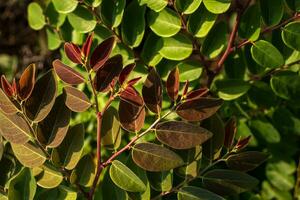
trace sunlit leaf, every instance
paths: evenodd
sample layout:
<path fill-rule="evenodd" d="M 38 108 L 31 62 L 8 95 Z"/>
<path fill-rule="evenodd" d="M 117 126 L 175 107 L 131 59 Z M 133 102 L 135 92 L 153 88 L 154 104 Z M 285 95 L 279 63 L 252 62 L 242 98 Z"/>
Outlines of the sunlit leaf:
<path fill-rule="evenodd" d="M 27 12 L 28 22 L 30 27 L 35 30 L 39 30 L 43 28 L 45 26 L 46 22 L 45 17 L 43 13 L 43 11 L 41 7 L 38 3 L 34 2 L 32 2 L 28 5 Z"/>
<path fill-rule="evenodd" d="M 103 115 L 102 128 L 102 139 L 101 141 L 103 145 L 107 148 L 117 149 L 120 146 L 121 142 L 121 128 L 118 113 L 117 109 L 111 106 L 105 111 Z"/>
<path fill-rule="evenodd" d="M 0 106 L 1 110 L 0 111 L 3 111 L 4 113 L 10 115 L 15 114 L 20 110 L 17 107 L 9 98 L 0 87 Z"/>
<path fill-rule="evenodd" d="M 80 33 L 86 33 L 92 31 L 95 27 L 97 23 L 92 14 L 92 13 L 87 10 L 87 8 L 80 6 L 78 6 L 75 10 L 67 15 L 68 19 L 68 20 L 73 28 Z"/>
<path fill-rule="evenodd" d="M 49 164 L 45 164 L 39 168 L 43 169 L 42 170 L 42 172 L 40 174 L 36 176 L 37 183 L 40 187 L 47 188 L 54 188 L 56 187 L 62 182 L 63 178 L 63 174 Z"/>
<path fill-rule="evenodd" d="M 175 5 L 178 11 L 184 14 L 190 14 L 194 13 L 197 8 L 198 8 L 202 1 L 203 0 L 176 0 L 175 3 Z"/>
<path fill-rule="evenodd" d="M 75 10 L 77 6 L 78 2 L 77 0 L 52 0 L 53 3 L 56 10 L 60 13 L 69 13 Z"/>
<path fill-rule="evenodd" d="M 36 69 L 35 64 L 31 64 L 26 68 L 22 74 L 18 83 L 18 96 L 21 98 L 19 99 L 25 100 L 29 98 L 34 88 L 35 80 L 35 73 Z"/>
<path fill-rule="evenodd" d="M 112 27 L 118 27 L 120 24 L 122 20 L 125 6 L 126 5 L 126 1 L 124 0 L 115 1 L 107 0 L 103 0 L 103 1 L 101 4 L 100 11 L 101 17 L 104 22 Z"/>
<path fill-rule="evenodd" d="M 217 90 L 218 90 L 218 96 L 222 99 L 227 100 L 227 101 L 236 99 L 240 97 L 246 93 L 249 90 L 251 85 L 247 82 L 239 79 L 225 79 L 223 80 L 219 80 L 215 81 L 215 85 Z"/>
<path fill-rule="evenodd" d="M 90 101 L 86 95 L 84 93 L 74 87 L 66 86 L 65 85 L 64 90 L 66 96 L 65 103 L 67 107 L 71 110 L 75 112 L 83 112 L 87 110 L 91 105 Z"/>
<path fill-rule="evenodd" d="M 203 2 L 206 8 L 211 12 L 216 14 L 220 14 L 226 12 L 229 8 L 231 4 L 231 0 L 203 0 Z"/>
<path fill-rule="evenodd" d="M 138 1 L 140 5 L 144 5 L 144 4 L 151 9 L 157 12 L 159 12 L 167 6 L 168 2 L 167 0 L 138 0 Z"/>

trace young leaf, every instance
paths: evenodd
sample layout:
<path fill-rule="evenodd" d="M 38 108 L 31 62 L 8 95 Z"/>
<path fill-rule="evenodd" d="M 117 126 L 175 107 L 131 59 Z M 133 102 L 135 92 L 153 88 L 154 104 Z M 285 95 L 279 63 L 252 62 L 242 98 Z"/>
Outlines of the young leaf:
<path fill-rule="evenodd" d="M 220 195 L 236 195 L 241 193 L 252 189 L 258 184 L 258 180 L 255 178 L 245 173 L 231 170 L 221 169 L 214 169 L 204 174 L 203 181 L 205 187 L 211 191 L 216 193 Z"/>
<path fill-rule="evenodd" d="M 120 85 L 123 85 L 127 80 L 131 72 L 132 72 L 136 65 L 137 64 L 134 63 L 130 64 L 124 67 L 121 72 L 119 76 L 118 82 L 119 80 Z"/>
<path fill-rule="evenodd" d="M 1 78 L 1 85 L 2 89 L 8 97 L 10 97 L 14 95 L 14 90 L 11 84 L 9 83 L 4 75 L 2 75 Z M 2 99 L 1 97 L 0 99 Z"/>
<path fill-rule="evenodd" d="M 21 100 L 25 100 L 29 98 L 34 88 L 35 80 L 35 73 L 36 69 L 35 64 L 31 64 L 26 68 L 22 74 L 18 83 L 18 96 L 19 96 Z"/>
<path fill-rule="evenodd" d="M 86 95 L 84 93 L 77 89 L 73 87 L 67 86 L 64 87 L 64 92 L 66 97 L 65 102 L 66 106 L 71 110 L 75 112 L 83 112 L 87 110 L 91 105 L 90 101 Z"/>
<path fill-rule="evenodd" d="M 40 143 L 41 143 L 45 145 L 49 148 L 54 148 L 60 145 L 63 140 L 65 137 L 69 127 L 69 124 L 71 115 L 71 111 L 66 107 L 65 102 L 65 95 L 61 95 L 56 98 L 56 99 L 55 103 L 50 113 L 49 114 L 43 121 L 39 122 L 37 129 L 37 137 Z"/>
<path fill-rule="evenodd" d="M 230 149 L 232 147 L 236 133 L 237 128 L 236 125 L 236 118 L 234 117 L 230 119 L 227 123 L 225 127 L 225 133 L 224 146 L 228 149 Z"/>
<path fill-rule="evenodd" d="M 149 110 L 155 113 L 159 114 L 161 110 L 162 104 L 162 83 L 159 75 L 154 68 L 151 68 L 146 80 L 145 81 L 142 90 L 142 95 L 145 103 Z"/>
<path fill-rule="evenodd" d="M 188 93 L 187 92 L 186 99 L 189 100 L 196 99 L 202 97 L 206 97 L 208 92 L 209 92 L 209 89 L 207 88 L 202 88 L 198 89 L 191 91 Z"/>
<path fill-rule="evenodd" d="M 33 200 L 35 195 L 37 186 L 34 178 L 30 169 L 26 168 L 22 168 L 20 172 L 9 182 L 8 191 L 8 199 L 29 200 Z"/>
<path fill-rule="evenodd" d="M 260 165 L 267 160 L 269 156 L 268 154 L 255 151 L 247 151 L 249 152 L 244 152 L 236 154 L 230 155 L 226 160 L 227 167 L 233 170 L 237 170 L 246 172 L 254 169 Z"/>
<path fill-rule="evenodd" d="M 81 49 L 81 51 L 85 57 L 85 59 L 88 59 L 89 57 L 91 46 L 93 41 L 94 33 L 93 31 L 91 34 L 89 34 Z"/>
<path fill-rule="evenodd" d="M 37 81 L 31 96 L 28 98 L 25 104 L 26 109 L 25 111 L 28 118 L 35 122 L 37 122 L 41 121 L 48 115 L 51 110 L 51 109 L 54 104 L 57 91 L 57 82 L 53 70 L 50 70 L 40 78 Z"/>
<path fill-rule="evenodd" d="M 209 191 L 210 190 L 205 190 L 205 189 L 193 186 L 187 186 L 183 187 L 178 191 L 177 196 L 178 200 L 205 200 L 203 199 L 212 200 L 225 200 L 224 198 L 214 193 Z"/>
<path fill-rule="evenodd" d="M 29 143 L 25 143 L 24 145 L 20 144 L 11 143 L 12 149 L 15 155 L 20 162 L 20 163 L 26 167 L 32 168 L 41 166 L 42 165 L 43 165 L 47 158 L 43 151 L 37 146 L 31 142 L 27 142 Z"/>
<path fill-rule="evenodd" d="M 179 88 L 180 84 L 179 79 L 179 72 L 178 67 L 176 67 L 170 72 L 167 79 L 166 86 L 167 93 L 171 100 L 175 102 L 177 100 L 178 96 Z"/>
<path fill-rule="evenodd" d="M 146 190 L 146 186 L 140 178 L 132 171 L 125 165 L 121 162 L 117 160 L 116 160 L 112 162 L 109 173 L 112 180 L 116 185 L 124 190 L 131 192 L 142 192 Z"/>
<path fill-rule="evenodd" d="M 32 136 L 32 134 L 29 126 L 26 122 L 20 115 L 16 114 L 10 115 L 6 115 L 1 112 L 0 113 L 0 132 L 4 138 L 10 142 L 17 144 L 25 144 Z"/>
<path fill-rule="evenodd" d="M 39 168 L 43 169 L 42 170 L 42 172 L 40 174 L 36 176 L 37 184 L 38 185 L 43 188 L 55 188 L 58 186 L 59 186 L 63 179 L 63 174 L 59 171 L 49 164 L 45 164 Z"/>
<path fill-rule="evenodd" d="M 91 68 L 95 71 L 98 71 L 105 63 L 108 59 L 114 46 L 115 42 L 115 37 L 111 37 L 105 40 L 96 47 L 91 56 L 90 63 Z"/>
<path fill-rule="evenodd" d="M 201 97 L 199 98 L 186 101 L 181 104 L 177 106 L 176 111 L 177 114 L 182 118 L 188 121 L 200 121 L 209 117 L 216 113 L 217 111 L 221 106 L 223 102 L 221 99 L 212 98 L 208 97 Z"/>
<path fill-rule="evenodd" d="M 81 51 L 80 49 L 76 44 L 72 43 L 66 42 L 64 46 L 64 50 L 68 58 L 73 62 L 77 64 L 82 64 Z"/>
<path fill-rule="evenodd" d="M 0 87 L 0 110 L 1 108 L 0 112 L 3 111 L 4 113 L 10 115 L 15 114 L 20 110 L 17 107 L 9 98 Z"/>
<path fill-rule="evenodd" d="M 95 89 L 100 92 L 104 92 L 108 91 L 111 83 L 118 77 L 122 70 L 122 57 L 121 55 L 117 55 L 107 60 L 105 64 L 99 69 L 98 70 L 94 79 L 93 84 Z"/>
<path fill-rule="evenodd" d="M 54 164 L 60 167 L 63 167 L 69 170 L 70 170 L 74 169 L 80 159 L 83 150 L 84 136 L 84 127 L 81 123 L 69 128 L 69 129 L 66 136 L 61 144 L 57 148 L 53 149 L 51 156 L 51 159 Z"/>
<path fill-rule="evenodd" d="M 163 143 L 175 149 L 189 149 L 201 144 L 208 140 L 208 139 L 212 137 L 212 133 L 205 129 L 198 126 L 192 124 L 179 121 L 166 121 L 168 122 L 163 122 L 158 124 L 155 129 L 156 129 L 156 135 L 158 140 Z"/>
<path fill-rule="evenodd" d="M 148 171 L 158 172 L 161 171 L 166 171 L 180 166 L 184 164 L 183 160 L 177 154 L 170 150 L 159 145 L 151 143 L 138 143 L 133 147 L 132 154 L 132 158 L 135 163 L 140 167 Z"/>
<path fill-rule="evenodd" d="M 68 84 L 75 85 L 77 85 L 81 83 L 84 83 L 85 81 L 84 77 L 78 72 L 70 67 L 64 64 L 58 59 L 56 59 L 52 64 L 55 71 L 59 78 L 63 81 Z"/>
<path fill-rule="evenodd" d="M 249 144 L 251 137 L 252 136 L 248 136 L 248 137 L 242 139 L 240 138 L 235 146 L 235 149 L 238 151 L 242 150 L 244 148 Z"/>

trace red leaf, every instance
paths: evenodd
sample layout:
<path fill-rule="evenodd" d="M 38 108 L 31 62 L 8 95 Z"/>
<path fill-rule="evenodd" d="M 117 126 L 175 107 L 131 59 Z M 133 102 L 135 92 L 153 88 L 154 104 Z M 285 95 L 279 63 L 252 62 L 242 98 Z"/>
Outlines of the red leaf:
<path fill-rule="evenodd" d="M 162 83 L 159 75 L 156 71 L 155 68 L 152 67 L 144 83 L 142 90 L 142 95 L 145 103 L 148 109 L 153 112 L 159 114 L 162 106 Z"/>
<path fill-rule="evenodd" d="M 184 87 L 182 96 L 185 97 L 188 91 L 189 83 L 189 82 L 190 81 L 186 80 Z"/>
<path fill-rule="evenodd" d="M 121 55 L 117 55 L 107 60 L 107 61 L 103 66 L 103 67 L 98 70 L 94 79 L 94 86 L 97 91 L 102 92 L 106 92 L 113 80 L 117 78 L 121 72 L 122 70 L 122 57 Z"/>
<path fill-rule="evenodd" d="M 134 87 L 130 86 L 125 89 L 125 90 L 121 92 L 120 97 L 121 99 L 137 106 L 144 106 L 144 102 L 142 98 L 139 93 L 138 93 Z"/>
<path fill-rule="evenodd" d="M 12 86 L 7 80 L 3 74 L 1 77 L 1 85 L 3 90 L 8 97 L 10 97 L 14 95 L 14 91 Z"/>
<path fill-rule="evenodd" d="M 123 85 L 124 81 L 125 82 L 129 75 L 135 67 L 136 65 L 137 64 L 133 63 L 131 64 L 130 64 L 125 67 L 124 68 L 121 72 L 119 76 L 119 81 L 120 85 Z"/>
<path fill-rule="evenodd" d="M 17 89 L 18 89 L 18 96 L 21 98 L 19 99 L 25 100 L 30 96 L 33 90 L 35 82 L 35 73 L 36 69 L 35 64 L 30 64 L 24 71 L 21 76 L 19 81 Z"/>
<path fill-rule="evenodd" d="M 201 88 L 196 90 L 195 90 L 188 93 L 186 97 L 187 100 L 195 99 L 201 97 L 205 96 L 209 91 L 209 89 L 207 88 Z"/>
<path fill-rule="evenodd" d="M 132 86 L 138 82 L 142 77 L 136 77 L 138 78 L 134 78 L 130 80 L 127 82 L 127 86 Z"/>
<path fill-rule="evenodd" d="M 226 123 L 225 130 L 225 135 L 224 146 L 228 149 L 230 149 L 232 147 L 233 143 L 237 128 L 236 125 L 236 119 L 237 118 L 233 117 Z"/>
<path fill-rule="evenodd" d="M 178 93 L 180 84 L 179 79 L 179 72 L 178 67 L 176 67 L 170 72 L 168 77 L 167 80 L 166 85 L 167 93 L 170 98 L 172 101 L 176 101 L 178 97 Z"/>
<path fill-rule="evenodd" d="M 90 60 L 90 64 L 91 68 L 95 71 L 98 71 L 104 64 L 108 59 L 110 55 L 114 45 L 115 41 L 115 37 L 110 37 L 97 46 L 95 50 L 93 52 Z"/>
<path fill-rule="evenodd" d="M 82 64 L 81 50 L 80 49 L 76 44 L 72 43 L 66 42 L 64 46 L 64 49 L 67 56 L 71 61 L 78 64 Z"/>
<path fill-rule="evenodd" d="M 56 59 L 52 64 L 55 71 L 59 78 L 63 81 L 68 84 L 75 85 L 77 85 L 81 83 L 85 82 L 85 80 L 83 76 L 81 74 L 70 67 L 64 64 L 58 59 Z"/>
<path fill-rule="evenodd" d="M 90 51 L 94 35 L 94 32 L 92 32 L 87 38 L 85 42 L 82 47 L 81 51 L 85 57 L 85 59 L 86 61 L 89 56 Z"/>
<path fill-rule="evenodd" d="M 236 150 L 238 151 L 244 148 L 249 144 L 251 137 L 252 136 L 249 136 L 243 139 L 240 138 L 237 143 L 235 147 Z"/>

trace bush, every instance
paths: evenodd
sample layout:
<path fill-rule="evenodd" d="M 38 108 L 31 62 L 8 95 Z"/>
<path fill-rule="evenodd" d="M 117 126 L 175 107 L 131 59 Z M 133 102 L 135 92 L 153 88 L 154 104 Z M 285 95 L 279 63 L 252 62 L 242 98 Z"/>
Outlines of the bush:
<path fill-rule="evenodd" d="M 29 65 L 21 75 L 10 82 L 1 75 L 0 106 L 0 199 L 94 199 L 139 200 L 172 199 L 186 200 L 195 199 L 299 199 L 298 187 L 300 180 L 296 175 L 300 120 L 299 106 L 300 92 L 300 79 L 299 74 L 300 52 L 300 5 L 297 0 L 262 0 L 258 1 L 204 0 L 185 1 L 147 0 L 53 0 L 46 2 L 31 2 L 28 7 L 28 21 L 31 28 L 47 33 L 48 49 L 60 51 L 62 57 L 53 61 L 53 69 L 37 76 L 35 64 Z"/>

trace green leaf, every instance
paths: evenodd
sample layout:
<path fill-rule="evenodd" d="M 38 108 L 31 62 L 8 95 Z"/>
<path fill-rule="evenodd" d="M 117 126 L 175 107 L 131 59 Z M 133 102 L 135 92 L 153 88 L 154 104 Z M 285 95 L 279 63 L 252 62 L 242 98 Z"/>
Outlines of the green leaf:
<path fill-rule="evenodd" d="M 35 195 L 37 186 L 36 187 L 36 182 L 29 168 L 24 168 L 10 181 L 9 186 L 8 195 L 8 199 L 15 200 L 33 200 L 34 196 Z"/>
<path fill-rule="evenodd" d="M 300 22 L 292 22 L 288 24 L 282 29 L 282 38 L 284 43 L 289 47 L 295 50 L 300 51 Z"/>
<path fill-rule="evenodd" d="M 120 24 L 122 20 L 123 16 L 123 14 L 126 2 L 125 0 L 111 1 L 113 0 L 103 0 L 103 1 L 101 4 L 100 11 L 101 17 L 105 24 L 107 24 L 111 26 L 112 27 L 118 27 Z"/>
<path fill-rule="evenodd" d="M 148 171 L 166 171 L 180 166 L 184 164 L 183 161 L 177 154 L 170 150 L 159 145 L 151 143 L 139 143 L 134 146 L 132 152 L 132 157 L 135 163 L 142 168 Z"/>
<path fill-rule="evenodd" d="M 60 145 L 67 133 L 69 126 L 70 119 L 71 115 L 71 111 L 67 108 L 64 102 L 65 100 L 65 95 L 61 95 L 56 98 L 56 99 L 55 103 L 50 113 L 49 114 L 43 121 L 39 122 L 37 129 L 37 137 L 40 143 L 41 143 L 47 146 L 47 148 L 54 148 Z"/>
<path fill-rule="evenodd" d="M 265 68 L 276 68 L 281 66 L 284 65 L 284 59 L 282 55 L 277 49 L 277 48 L 270 43 L 266 41 L 262 40 L 258 40 L 260 41 L 255 42 L 251 48 L 251 54 L 256 63 Z"/>
<path fill-rule="evenodd" d="M 61 144 L 61 145 L 54 149 L 53 149 L 51 157 L 53 163 L 59 167 L 63 167 L 69 170 L 74 169 L 80 159 L 83 150 L 84 134 L 84 126 L 81 124 L 77 124 L 69 129 L 65 138 Z"/>
<path fill-rule="evenodd" d="M 253 4 L 255 5 L 250 6 L 242 16 L 240 24 L 238 31 L 239 36 L 240 36 L 251 41 L 253 41 L 257 40 L 260 34 L 261 29 L 260 26 L 261 26 L 260 17 L 261 17 L 259 7 L 257 4 Z"/>
<path fill-rule="evenodd" d="M 57 90 L 57 84 L 56 75 L 55 75 L 53 70 L 50 70 L 45 74 L 38 79 L 31 95 L 25 104 L 26 110 L 25 110 L 27 117 L 33 121 L 34 122 L 38 122 L 43 120 L 49 113 L 55 101 Z"/>
<path fill-rule="evenodd" d="M 147 176 L 151 185 L 152 188 L 157 191 L 168 191 L 172 189 L 173 183 L 173 172 L 171 171 L 163 171 L 161 172 L 147 172 Z"/>
<path fill-rule="evenodd" d="M 252 189 L 258 184 L 258 180 L 255 178 L 245 173 L 231 170 L 221 169 L 214 169 L 204 174 L 203 181 L 205 187 L 211 191 L 216 193 L 220 195 L 235 195 Z"/>
<path fill-rule="evenodd" d="M 96 174 L 96 167 L 95 163 L 90 155 L 86 155 L 82 157 L 76 167 L 72 172 L 70 178 L 70 182 L 74 184 L 75 183 L 76 183 L 85 187 L 91 187 Z"/>
<path fill-rule="evenodd" d="M 163 42 L 163 46 L 160 50 L 159 53 L 165 58 L 172 60 L 182 60 L 187 58 L 191 55 L 193 48 L 192 42 L 189 38 L 184 35 L 180 33 L 179 33 L 175 35 L 176 36 L 166 38 L 162 38 Z"/>
<path fill-rule="evenodd" d="M 79 6 L 78 6 L 75 11 L 72 12 L 67 15 L 69 21 L 71 25 L 74 29 L 75 30 L 80 33 L 87 33 L 92 31 L 95 27 L 97 23 L 93 16 L 86 8 Z"/>
<path fill-rule="evenodd" d="M 66 14 L 64 14 L 57 12 L 57 11 L 54 6 L 53 2 L 50 2 L 47 7 L 45 13 L 45 14 L 48 18 L 49 19 L 49 23 L 54 26 L 58 27 L 62 26 L 65 21 L 66 17 Z"/>
<path fill-rule="evenodd" d="M 2 89 L 0 87 L 0 112 L 4 112 L 6 114 L 13 115 L 11 114 L 16 114 L 19 110 L 16 105 L 12 102 Z"/>
<path fill-rule="evenodd" d="M 61 185 L 57 188 L 59 189 L 58 198 L 57 196 L 56 200 L 76 200 L 77 198 L 77 192 L 72 189 L 62 185 Z"/>
<path fill-rule="evenodd" d="M 47 28 L 46 31 L 47 37 L 47 41 L 48 49 L 50 50 L 54 50 L 60 47 L 60 45 L 62 42 L 59 36 L 59 34 L 51 29 Z"/>
<path fill-rule="evenodd" d="M 293 113 L 286 108 L 285 108 L 281 107 L 283 108 L 278 108 L 274 111 L 273 116 L 272 118 L 277 129 L 278 126 L 278 130 L 282 133 L 287 134 L 295 134 L 300 135 L 300 119 L 296 117 Z M 285 116 L 284 118 L 281 116 Z"/>
<path fill-rule="evenodd" d="M 149 26 L 152 31 L 159 36 L 164 37 L 170 37 L 174 35 L 180 31 L 181 27 L 181 21 L 180 17 L 176 12 L 171 9 L 166 7 L 162 11 L 158 12 L 153 11 L 149 11 L 147 17 Z"/>
<path fill-rule="evenodd" d="M 39 30 L 43 28 L 44 27 L 46 23 L 45 16 L 44 17 L 43 11 L 39 4 L 35 2 L 31 2 L 28 6 L 27 12 L 28 16 L 28 22 L 30 27 L 35 30 Z"/>
<path fill-rule="evenodd" d="M 291 9 L 295 11 L 300 11 L 300 2 L 297 0 L 285 0 L 285 1 L 290 9 Z"/>
<path fill-rule="evenodd" d="M 205 129 L 198 126 L 192 124 L 179 121 L 166 121 L 168 122 L 163 122 L 158 124 L 155 128 L 156 132 L 156 136 L 159 141 L 175 149 L 189 149 L 201 144 L 208 140 L 208 139 L 212 137 L 212 133 Z"/>
<path fill-rule="evenodd" d="M 268 143 L 279 143 L 281 139 L 280 133 L 276 130 L 272 124 L 266 120 L 262 119 L 255 119 L 250 122 L 250 126 L 253 131 L 254 135 L 258 137 L 264 141 Z"/>
<path fill-rule="evenodd" d="M 30 128 L 29 126 L 23 118 L 19 114 L 9 115 L 5 115 L 4 113 L 0 112 L 0 132 L 3 137 L 10 142 L 18 144 L 24 144 L 32 137 L 32 133 Z"/>
<path fill-rule="evenodd" d="M 298 74 L 294 72 L 288 71 L 281 71 L 283 72 L 276 73 L 276 74 L 272 76 L 270 83 L 272 89 L 275 94 L 280 97 L 284 99 L 294 101 L 292 102 L 297 102 L 300 98 L 300 78 Z"/>
<path fill-rule="evenodd" d="M 231 4 L 231 0 L 203 0 L 203 2 L 205 6 L 207 9 L 208 10 L 213 13 L 218 14 L 225 13 L 229 8 Z"/>
<path fill-rule="evenodd" d="M 216 19 L 217 19 L 217 15 L 210 12 L 206 9 L 204 5 L 202 5 L 192 14 L 191 14 L 188 20 L 187 27 L 189 32 L 191 32 L 195 37 L 202 38 L 206 36 L 209 32 L 215 23 Z"/>
<path fill-rule="evenodd" d="M 180 76 L 180 82 L 186 82 L 187 80 L 191 81 L 198 80 L 201 75 L 203 71 L 203 68 L 201 64 L 197 61 L 191 60 L 186 60 L 188 61 L 183 61 L 178 64 L 177 67 L 179 68 Z"/>
<path fill-rule="evenodd" d="M 163 41 L 156 35 L 152 32 L 150 32 L 143 46 L 143 48 L 141 53 L 141 57 L 145 63 L 149 65 L 150 66 L 154 66 L 158 64 L 162 59 L 162 57 L 159 53 L 160 50 L 163 46 Z"/>
<path fill-rule="evenodd" d="M 20 162 L 20 163 L 26 167 L 32 168 L 41 166 L 46 160 L 46 156 L 42 150 L 37 146 L 31 142 L 29 142 L 23 145 L 11 143 L 12 149 L 15 155 Z"/>
<path fill-rule="evenodd" d="M 244 57 L 244 53 L 242 50 L 238 50 L 235 54 L 230 54 L 227 58 L 224 64 L 225 74 L 226 74 L 226 78 L 231 79 L 244 79 L 247 65 L 245 60 Z"/>
<path fill-rule="evenodd" d="M 109 173 L 112 180 L 116 185 L 124 190 L 131 192 L 142 192 L 146 190 L 146 186 L 140 178 L 125 165 L 121 162 L 117 160 L 116 160 L 112 162 Z"/>
<path fill-rule="evenodd" d="M 42 171 L 42 172 L 36 176 L 37 183 L 40 187 L 47 188 L 55 188 L 58 186 L 59 186 L 63 179 L 63 174 L 56 169 L 54 167 L 49 164 L 45 164 L 41 167 Z"/>
<path fill-rule="evenodd" d="M 103 115 L 102 128 L 102 139 L 101 141 L 103 145 L 107 148 L 112 149 L 118 149 L 121 143 L 122 134 L 121 133 L 121 127 L 119 119 L 118 112 L 115 108 L 111 106 L 105 111 Z"/>
<path fill-rule="evenodd" d="M 52 0 L 52 4 L 53 3 L 56 10 L 60 13 L 65 13 L 63 14 L 70 13 L 76 9 L 78 2 L 77 0 Z"/>
<path fill-rule="evenodd" d="M 261 81 L 257 81 L 253 83 L 250 89 L 247 94 L 249 98 L 250 102 L 255 104 L 259 107 L 264 107 L 269 108 L 276 105 L 277 101 L 278 100 L 276 96 L 273 92 L 271 88 L 267 83 Z"/>
<path fill-rule="evenodd" d="M 122 38 L 126 44 L 127 44 L 132 47 L 136 47 L 139 46 L 143 38 L 145 29 L 145 18 L 144 18 L 146 7 L 144 6 L 139 6 L 137 0 L 133 0 L 126 8 L 121 26 L 121 32 Z"/>
<path fill-rule="evenodd" d="M 201 4 L 202 0 L 175 0 L 175 5 L 177 10 L 180 12 L 184 14 L 191 14 L 195 12 L 199 6 Z"/>
<path fill-rule="evenodd" d="M 203 43 L 200 50 L 202 54 L 203 54 L 211 59 L 212 59 L 218 56 L 223 50 L 226 47 L 227 43 L 227 36 L 226 38 L 227 30 L 227 26 L 224 22 L 220 22 L 215 26 L 213 28 L 208 34 Z"/>
<path fill-rule="evenodd" d="M 247 82 L 242 80 L 236 79 L 226 79 L 222 80 L 217 80 L 215 83 L 216 88 L 218 91 L 218 95 L 221 99 L 228 100 L 233 100 L 238 98 L 245 94 L 250 88 L 251 85 Z"/>
<path fill-rule="evenodd" d="M 283 16 L 284 10 L 284 1 L 280 0 L 262 0 L 264 1 L 259 1 L 260 3 L 261 14 L 264 22 L 265 22 L 266 25 L 270 26 L 274 26 L 280 23 L 281 20 Z"/>
<path fill-rule="evenodd" d="M 224 198 L 214 193 L 204 189 L 198 187 L 192 186 L 186 186 L 184 187 L 183 187 L 178 191 L 177 196 L 178 200 L 225 200 Z"/>
<path fill-rule="evenodd" d="M 168 5 L 168 0 L 138 0 L 138 1 L 141 6 L 145 4 L 148 6 L 146 7 L 148 7 L 156 12 L 160 12 L 163 9 Z"/>

